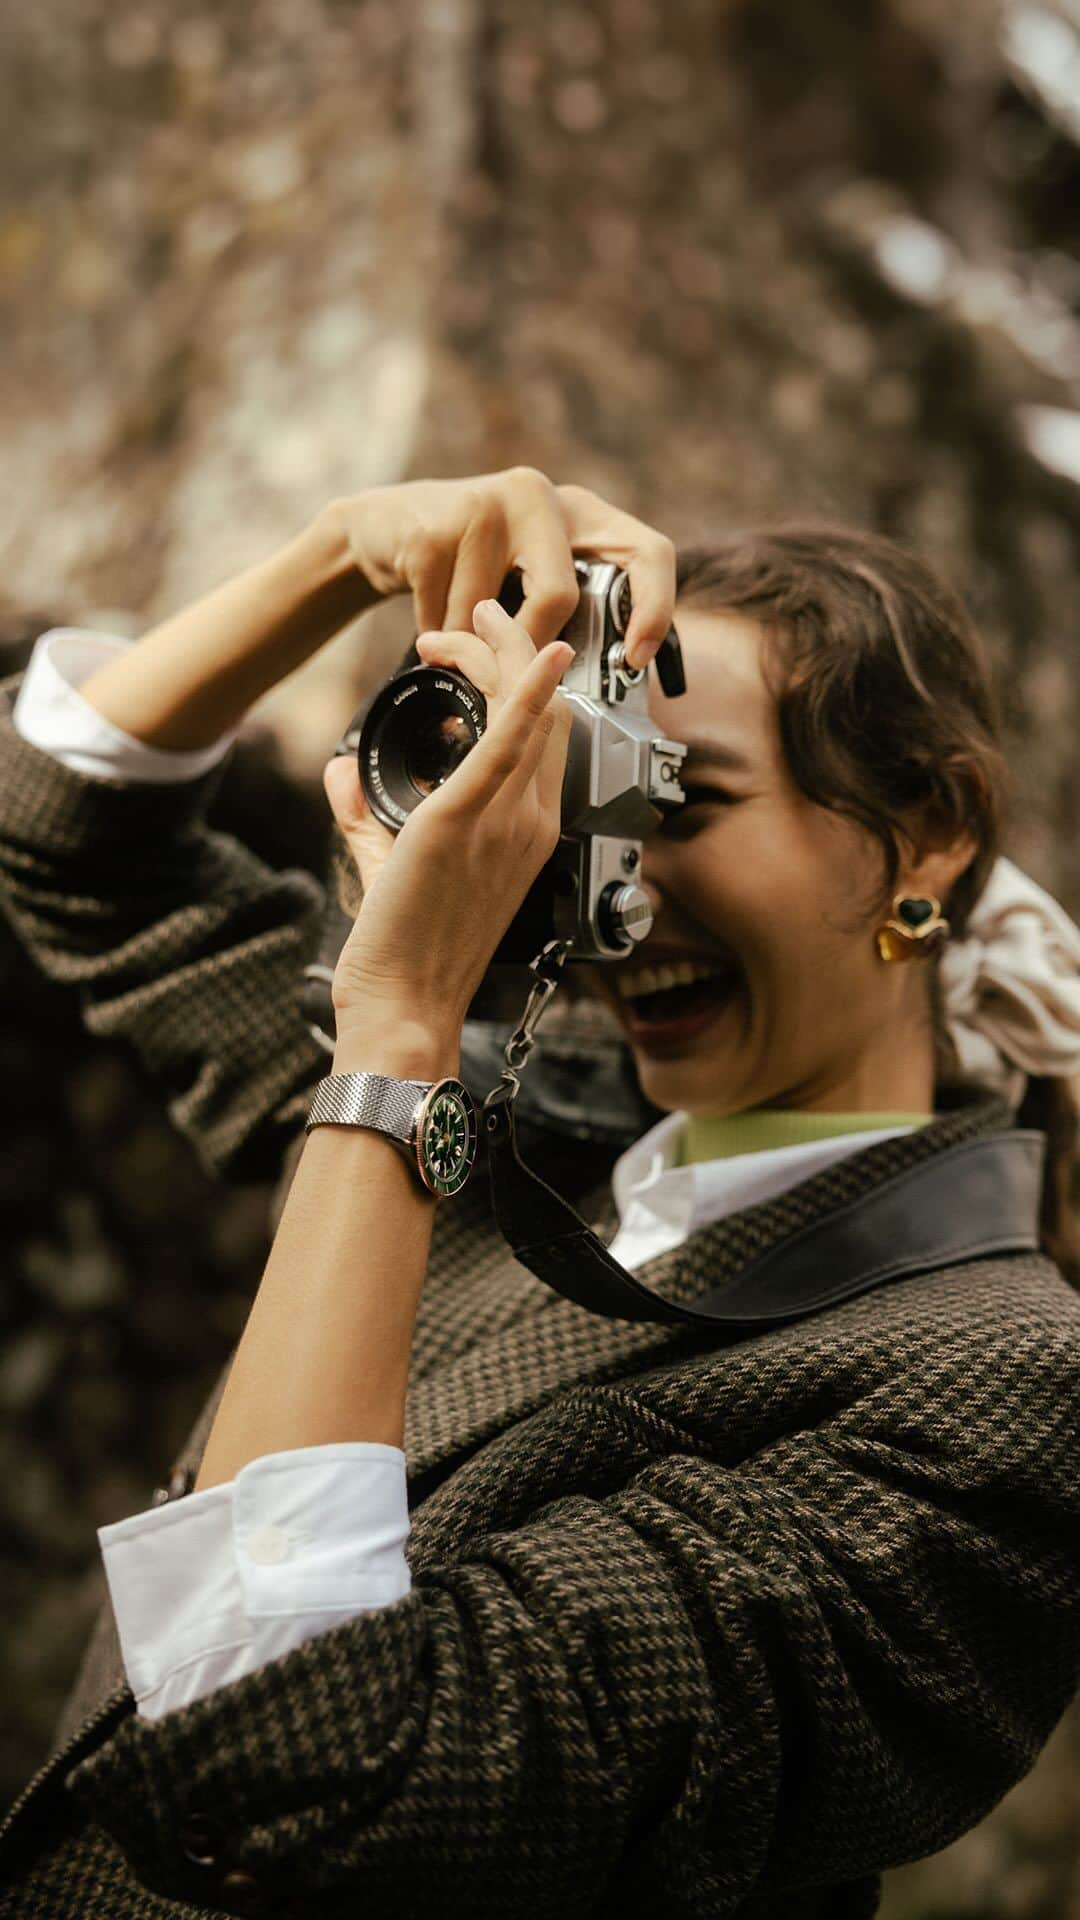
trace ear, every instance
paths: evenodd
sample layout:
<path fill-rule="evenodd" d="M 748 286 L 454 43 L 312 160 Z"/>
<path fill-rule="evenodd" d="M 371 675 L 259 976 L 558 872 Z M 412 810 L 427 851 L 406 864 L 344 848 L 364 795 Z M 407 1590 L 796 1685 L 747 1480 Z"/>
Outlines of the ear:
<path fill-rule="evenodd" d="M 910 849 L 910 855 L 902 860 L 896 889 L 912 895 L 930 895 L 945 903 L 956 881 L 972 862 L 978 851 L 978 841 L 967 829 L 957 833 L 954 821 L 945 822 L 939 808 L 930 803 L 923 807 L 910 810 L 901 823 L 903 838 Z"/>

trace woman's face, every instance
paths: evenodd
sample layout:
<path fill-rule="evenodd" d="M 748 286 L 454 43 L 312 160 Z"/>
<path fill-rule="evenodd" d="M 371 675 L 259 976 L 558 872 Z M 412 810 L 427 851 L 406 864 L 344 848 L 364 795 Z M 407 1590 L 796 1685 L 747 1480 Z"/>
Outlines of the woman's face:
<path fill-rule="evenodd" d="M 669 700 L 654 683 L 650 709 L 662 733 L 689 746 L 682 773 L 688 801 L 643 847 L 642 880 L 654 908 L 654 925 L 646 941 L 623 963 L 591 968 L 593 980 L 626 1027 L 644 1094 L 662 1109 L 722 1113 L 763 1105 L 827 1111 L 932 1110 L 933 1050 L 923 964 L 885 964 L 877 953 L 873 930 L 884 916 L 871 910 L 883 869 L 878 842 L 854 824 L 810 802 L 795 785 L 783 757 L 773 701 L 762 678 L 760 626 L 738 613 L 679 609 L 677 623 L 684 652 L 688 693 Z M 936 855 L 902 873 L 898 886 L 941 895 L 963 859 L 945 871 Z M 697 962 L 723 970 L 711 983 L 677 987 L 642 970 Z"/>

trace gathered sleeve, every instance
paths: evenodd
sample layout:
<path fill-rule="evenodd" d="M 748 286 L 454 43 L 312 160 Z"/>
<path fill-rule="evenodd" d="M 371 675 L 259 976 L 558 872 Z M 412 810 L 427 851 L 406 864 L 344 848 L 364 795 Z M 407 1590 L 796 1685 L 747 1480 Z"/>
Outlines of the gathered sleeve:
<path fill-rule="evenodd" d="M 435 1887 L 443 1920 L 634 1911 L 724 1915 L 769 1892 L 781 1908 L 806 1889 L 861 1883 L 885 1866 L 936 1850 L 977 1821 L 1030 1766 L 1078 1679 L 1075 1321 L 1061 1336 L 1023 1344 L 1013 1331 L 996 1353 L 938 1353 L 927 1370 L 726 1465 L 719 1433 L 671 1426 L 622 1387 L 580 1387 L 517 1428 L 454 1477 L 481 1511 L 496 1480 L 518 1499 L 464 1538 L 449 1509 L 414 1561 L 409 1595 L 317 1637 L 265 1668 L 154 1724 L 133 1716 L 68 1777 L 81 1807 L 115 1838 L 142 1884 L 162 1895 L 236 1912 L 348 1914 L 362 1901 L 410 1913 L 430 1910 Z M 1024 1408 L 1004 1405 L 1003 1381 L 1024 1381 Z M 993 1434 L 1006 1409 L 1008 1444 Z"/>
<path fill-rule="evenodd" d="M 66 700 L 57 673 L 85 656 L 92 637 L 75 635 L 43 656 L 44 671 L 27 738 L 15 718 L 20 679 L 0 683 L 0 897 L 5 915 L 33 961 L 48 978 L 74 991 L 92 1033 L 129 1042 L 163 1090 L 172 1119 L 191 1139 L 205 1166 L 243 1178 L 274 1177 L 301 1123 L 325 1058 L 308 1031 L 299 1002 L 301 969 L 316 946 L 323 891 L 313 875 L 274 871 L 233 838 L 207 827 L 204 814 L 219 782 L 227 740 L 178 780 L 156 763 L 173 758 L 144 748 L 141 771 L 132 771 L 129 743 L 79 731 L 77 689 Z"/>

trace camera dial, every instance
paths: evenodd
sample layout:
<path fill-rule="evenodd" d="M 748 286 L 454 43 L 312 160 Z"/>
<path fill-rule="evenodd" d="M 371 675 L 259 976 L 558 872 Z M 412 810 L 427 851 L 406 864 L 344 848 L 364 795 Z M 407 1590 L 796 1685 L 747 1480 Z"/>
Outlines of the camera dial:
<path fill-rule="evenodd" d="M 602 930 L 614 948 L 628 949 L 645 939 L 653 927 L 653 910 L 644 889 L 634 882 L 611 882 L 605 888 L 598 901 Z"/>

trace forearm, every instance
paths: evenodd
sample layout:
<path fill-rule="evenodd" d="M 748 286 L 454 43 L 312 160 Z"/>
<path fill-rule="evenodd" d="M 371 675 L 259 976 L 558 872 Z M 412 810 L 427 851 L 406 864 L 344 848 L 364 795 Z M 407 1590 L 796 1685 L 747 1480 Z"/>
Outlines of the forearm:
<path fill-rule="evenodd" d="M 201 1489 L 233 1478 L 245 1464 L 267 1453 L 339 1441 L 376 1441 L 401 1447 L 412 1331 L 427 1260 L 436 1201 L 424 1192 L 399 1150 L 383 1135 L 365 1128 L 321 1126 L 307 1138 L 263 1276 L 208 1440 L 196 1486 Z M 401 1035 L 339 1049 L 333 1071 L 378 1071 L 402 1078 L 435 1080 L 458 1071 L 458 1040 L 432 1046 Z"/>
<path fill-rule="evenodd" d="M 344 625 L 376 603 L 380 596 L 358 570 L 340 515 L 332 504 L 283 550 L 232 579 L 143 636 L 128 652 L 100 669 L 80 687 L 81 695 L 128 735 L 164 750 L 183 751 L 206 747 L 235 725 L 258 698 L 301 664 Z"/>

